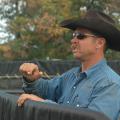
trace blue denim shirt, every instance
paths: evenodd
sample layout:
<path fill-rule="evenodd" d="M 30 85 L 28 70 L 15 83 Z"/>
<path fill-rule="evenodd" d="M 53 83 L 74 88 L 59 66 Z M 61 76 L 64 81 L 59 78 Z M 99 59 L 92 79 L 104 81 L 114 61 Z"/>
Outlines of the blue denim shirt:
<path fill-rule="evenodd" d="M 50 80 L 46 80 L 42 79 L 42 78 L 31 83 L 29 83 L 25 81 L 24 82 L 23 88 L 25 92 L 35 94 L 45 99 L 47 99 L 60 104 L 69 105 L 78 107 L 83 108 L 87 108 L 104 113 L 105 114 L 112 120 L 118 120 L 118 119 L 120 112 L 120 76 L 116 73 L 109 67 L 104 59 L 100 61 L 100 62 L 93 66 L 91 68 L 84 72 L 80 72 L 80 67 L 76 67 L 68 71 L 60 76 L 54 78 Z"/>

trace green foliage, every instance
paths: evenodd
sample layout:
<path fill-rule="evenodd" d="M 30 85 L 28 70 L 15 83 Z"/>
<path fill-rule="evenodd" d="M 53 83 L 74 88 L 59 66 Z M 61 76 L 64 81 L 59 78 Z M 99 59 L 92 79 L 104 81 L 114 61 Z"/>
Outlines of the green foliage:
<path fill-rule="evenodd" d="M 115 59 L 120 60 L 120 52 L 115 51 L 108 49 L 110 50 L 107 50 L 105 57 L 106 55 L 106 59 L 111 60 L 117 60 Z"/>
<path fill-rule="evenodd" d="M 13 40 L 9 39 L 8 43 L 3 46 L 9 46 L 9 50 L 3 50 L 2 51 L 3 47 L 0 48 L 1 59 L 15 60 L 20 59 L 44 59 L 48 58 L 53 59 L 51 58 L 62 59 L 73 59 L 72 53 L 70 49 L 70 47 L 71 31 L 61 28 L 59 26 L 60 21 L 64 20 L 65 19 L 79 16 L 84 13 L 85 9 L 98 9 L 102 11 L 106 11 L 118 21 L 119 18 L 120 20 L 120 9 L 118 6 L 119 0 L 113 1 L 115 0 L 11 0 L 3 2 L 2 1 L 2 5 L 0 5 L 0 10 L 1 18 L 7 19 L 8 23 L 7 30 L 8 32 L 13 34 L 14 38 Z M 115 53 L 115 52 L 110 50 L 106 53 L 106 57 L 109 59 L 113 59 L 118 58 L 119 60 L 119 53 Z M 5 55 L 4 56 L 5 52 L 9 52 L 9 58 L 8 55 Z M 9 6 L 9 7 L 8 11 L 5 6 Z M 118 15 L 117 16 L 112 13 L 118 13 Z"/>

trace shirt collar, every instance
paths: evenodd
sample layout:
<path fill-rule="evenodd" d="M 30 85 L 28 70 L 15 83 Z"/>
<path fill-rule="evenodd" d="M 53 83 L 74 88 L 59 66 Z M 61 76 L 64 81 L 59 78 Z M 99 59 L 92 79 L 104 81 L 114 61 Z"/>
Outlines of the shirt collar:
<path fill-rule="evenodd" d="M 78 78 L 82 76 L 83 77 L 87 77 L 87 76 L 86 72 L 81 72 L 81 65 L 80 67 L 76 67 L 78 68 L 74 71 L 74 75 Z"/>
<path fill-rule="evenodd" d="M 87 77 L 88 78 L 91 74 L 92 76 L 93 71 L 94 72 L 102 66 L 107 64 L 106 60 L 103 58 L 103 59 L 98 62 L 98 63 L 94 65 L 90 68 L 87 70 L 83 72 L 79 72 L 81 71 L 81 67 L 82 66 L 78 67 L 77 68 L 74 72 L 74 74 L 77 78 L 81 76 Z"/>
<path fill-rule="evenodd" d="M 88 78 L 93 72 L 94 72 L 102 66 L 106 65 L 107 63 L 105 59 L 100 60 L 97 64 L 96 64 L 92 66 L 92 67 L 85 71 L 85 72 Z"/>

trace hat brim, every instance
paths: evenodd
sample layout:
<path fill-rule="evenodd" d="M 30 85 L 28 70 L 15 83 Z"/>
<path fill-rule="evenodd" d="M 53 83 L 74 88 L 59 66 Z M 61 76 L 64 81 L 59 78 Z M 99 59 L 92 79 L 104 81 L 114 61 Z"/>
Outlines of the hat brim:
<path fill-rule="evenodd" d="M 98 19 L 70 19 L 66 20 L 60 23 L 60 26 L 66 28 L 73 30 L 76 30 L 78 28 L 86 28 L 90 30 L 95 31 L 101 34 L 106 40 L 108 44 L 108 47 L 111 49 L 115 50 L 120 51 L 120 32 L 116 27 L 109 23 L 104 21 L 102 21 Z"/>

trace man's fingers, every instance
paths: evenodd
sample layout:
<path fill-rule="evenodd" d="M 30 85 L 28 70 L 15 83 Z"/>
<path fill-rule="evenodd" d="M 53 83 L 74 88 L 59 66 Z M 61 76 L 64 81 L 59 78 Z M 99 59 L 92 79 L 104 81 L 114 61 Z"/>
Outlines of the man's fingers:
<path fill-rule="evenodd" d="M 19 106 L 22 106 L 27 99 L 28 99 L 28 95 L 26 94 L 22 94 L 19 98 L 17 102 L 18 107 Z"/>
<path fill-rule="evenodd" d="M 20 106 L 22 106 L 26 100 L 40 101 L 43 102 L 45 100 L 35 95 L 31 94 L 22 94 L 17 101 L 17 105 Z"/>
<path fill-rule="evenodd" d="M 24 104 L 24 100 L 21 100 L 17 101 L 18 108 L 19 107 L 20 107 Z"/>
<path fill-rule="evenodd" d="M 41 75 L 43 75 L 43 72 L 41 71 L 38 73 Z"/>
<path fill-rule="evenodd" d="M 20 72 L 26 74 L 30 75 L 34 73 L 33 72 L 39 69 L 37 65 L 33 63 L 24 63 L 20 66 L 19 70 Z"/>

